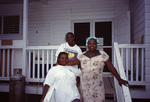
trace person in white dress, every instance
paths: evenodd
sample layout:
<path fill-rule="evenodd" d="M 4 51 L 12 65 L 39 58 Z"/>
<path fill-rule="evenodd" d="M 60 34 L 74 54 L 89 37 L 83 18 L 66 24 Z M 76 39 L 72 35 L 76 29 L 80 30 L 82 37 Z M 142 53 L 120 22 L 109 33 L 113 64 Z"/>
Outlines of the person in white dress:
<path fill-rule="evenodd" d="M 53 85 L 54 89 L 54 94 L 55 102 L 80 102 L 80 95 L 76 85 L 76 75 L 77 77 L 79 73 L 74 72 L 74 71 L 71 66 L 66 66 L 67 60 L 68 62 L 68 57 L 67 53 L 63 52 L 60 52 L 60 55 L 59 53 L 57 63 L 58 65 L 51 68 L 48 72 L 46 76 L 46 78 L 44 82 L 44 84 L 45 86 L 43 95 L 41 99 L 41 102 L 45 102 L 43 101 L 47 93 L 49 88 Z"/>
<path fill-rule="evenodd" d="M 82 55 L 82 52 L 79 46 L 75 44 L 75 40 L 74 42 L 75 38 L 75 35 L 71 32 L 68 32 L 65 37 L 66 43 L 61 44 L 57 50 L 55 54 L 56 60 L 56 61 L 57 62 L 57 59 L 58 55 L 60 52 L 64 52 L 68 53 L 68 60 L 70 61 L 76 59 L 81 53 Z M 80 72 L 82 71 L 78 68 L 80 68 L 80 64 L 76 65 L 74 65 L 72 69 L 73 70 L 77 72 L 75 73 L 82 73 Z M 80 80 L 80 74 L 79 75 L 79 76 L 76 77 L 78 89 L 81 90 L 79 88 Z M 56 65 L 58 64 L 56 63 Z"/>

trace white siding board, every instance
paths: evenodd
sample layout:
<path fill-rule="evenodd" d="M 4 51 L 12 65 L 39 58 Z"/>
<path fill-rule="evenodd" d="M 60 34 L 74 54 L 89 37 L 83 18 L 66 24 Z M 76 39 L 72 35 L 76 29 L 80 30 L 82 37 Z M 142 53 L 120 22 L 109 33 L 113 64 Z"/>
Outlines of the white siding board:
<path fill-rule="evenodd" d="M 134 32 L 135 34 L 135 35 L 139 32 L 143 30 L 144 30 L 145 24 L 145 22 L 142 22 L 138 24 L 135 23 L 136 27 L 135 25 L 136 28 Z"/>
<path fill-rule="evenodd" d="M 150 6 L 149 5 L 145 5 L 145 11 L 146 13 L 150 13 Z"/>
<path fill-rule="evenodd" d="M 150 63 L 150 59 L 146 59 L 145 64 L 146 68 L 149 69 L 150 68 L 150 64 L 148 63 Z"/>
<path fill-rule="evenodd" d="M 150 67 L 148 68 L 146 68 L 146 72 L 145 73 L 146 75 L 150 75 Z"/>
<path fill-rule="evenodd" d="M 147 39 L 145 39 L 145 43 L 150 44 L 150 36 L 149 35 L 144 37 Z"/>
<path fill-rule="evenodd" d="M 145 16 L 144 11 L 145 13 L 144 9 L 145 11 L 144 5 L 144 1 L 142 0 L 139 0 L 135 1 L 131 1 L 130 7 L 131 9 L 131 22 L 132 20 L 131 25 L 131 29 L 132 27 L 131 31 L 132 35 L 131 36 L 132 43 L 134 43 L 136 40 L 141 39 L 142 35 L 146 34 L 145 33 L 145 23 L 144 19 L 145 21 Z"/>
<path fill-rule="evenodd" d="M 145 78 L 146 82 L 149 83 L 150 83 L 150 79 L 149 81 L 150 77 L 150 75 L 146 75 Z M 149 88 L 149 90 L 150 90 L 150 89 Z"/>
<path fill-rule="evenodd" d="M 146 27 L 150 28 L 150 20 L 147 20 L 145 23 L 145 25 Z"/>
<path fill-rule="evenodd" d="M 150 20 L 150 13 L 146 13 L 145 16 L 145 18 L 146 20 Z"/>
<path fill-rule="evenodd" d="M 148 51 L 149 53 L 150 50 L 150 48 L 149 44 L 146 44 L 146 51 Z M 146 52 L 146 53 L 147 53 L 148 52 Z"/>
<path fill-rule="evenodd" d="M 145 4 L 148 5 L 150 5 L 150 0 L 145 0 Z"/>

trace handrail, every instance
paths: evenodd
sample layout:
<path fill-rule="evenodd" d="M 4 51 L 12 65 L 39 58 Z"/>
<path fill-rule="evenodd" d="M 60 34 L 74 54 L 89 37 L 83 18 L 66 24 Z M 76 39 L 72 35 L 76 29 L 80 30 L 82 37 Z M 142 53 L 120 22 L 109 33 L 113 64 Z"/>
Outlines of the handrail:
<path fill-rule="evenodd" d="M 122 87 L 120 87 L 116 79 L 113 81 L 115 81 L 115 85 L 117 96 L 117 101 L 120 102 L 132 102 L 131 97 L 129 90 L 129 87 L 122 85 Z M 127 78 L 126 78 L 123 66 L 123 64 L 120 53 L 119 48 L 117 43 L 115 41 L 114 46 L 114 52 L 115 54 L 114 59 L 115 63 L 114 64 L 117 69 L 118 73 L 119 73 L 121 78 L 125 80 L 127 80 Z"/>

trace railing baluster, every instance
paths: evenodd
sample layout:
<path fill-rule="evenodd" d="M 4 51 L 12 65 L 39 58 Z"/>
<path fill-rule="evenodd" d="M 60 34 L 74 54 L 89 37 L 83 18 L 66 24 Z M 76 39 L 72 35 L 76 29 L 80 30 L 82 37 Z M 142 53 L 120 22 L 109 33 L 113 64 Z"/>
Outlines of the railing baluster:
<path fill-rule="evenodd" d="M 141 52 L 141 60 L 142 58 L 141 63 L 141 81 L 144 81 L 144 49 L 142 47 Z"/>
<path fill-rule="evenodd" d="M 5 55 L 6 57 L 5 51 L 7 50 L 3 49 L 3 60 L 2 73 L 2 77 L 5 77 L 5 73 L 4 75 L 5 71 Z"/>
<path fill-rule="evenodd" d="M 45 62 L 44 64 L 45 59 L 44 56 L 45 52 L 44 54 L 44 48 L 42 51 L 42 79 L 44 76 L 44 68 L 45 70 L 44 66 Z M 47 56 L 46 55 L 46 57 L 47 57 Z"/>
<path fill-rule="evenodd" d="M 53 56 L 53 50 L 51 50 L 51 69 L 53 66 L 53 58 L 54 54 Z"/>
<path fill-rule="evenodd" d="M 128 52 L 128 47 L 126 50 L 126 62 L 125 60 L 126 64 L 126 76 L 128 80 L 129 78 L 129 72 L 128 74 L 129 69 L 128 66 L 129 66 L 128 61 L 129 61 Z"/>
<path fill-rule="evenodd" d="M 12 49 L 12 53 L 11 62 L 11 75 L 9 76 L 14 75 L 14 70 L 13 72 L 14 68 L 14 49 Z"/>
<path fill-rule="evenodd" d="M 131 81 L 133 81 L 133 48 L 131 48 Z"/>
<path fill-rule="evenodd" d="M 7 52 L 7 72 L 6 77 L 9 77 L 9 73 L 10 61 L 10 49 L 8 49 Z"/>
<path fill-rule="evenodd" d="M 32 78 L 35 78 L 35 59 L 36 61 L 35 56 L 36 58 L 35 54 L 35 50 L 33 50 L 33 56 L 32 61 L 33 59 L 32 70 Z"/>
<path fill-rule="evenodd" d="M 38 49 L 38 60 L 37 58 L 38 63 L 37 74 L 37 78 L 40 78 L 40 51 Z"/>
<path fill-rule="evenodd" d="M 138 81 L 139 69 L 139 50 L 140 49 L 136 48 L 136 81 Z"/>
<path fill-rule="evenodd" d="M 49 50 L 47 48 L 47 62 L 46 73 L 48 72 L 49 68 Z"/>
<path fill-rule="evenodd" d="M 27 73 L 29 78 L 31 78 L 31 69 L 32 71 L 31 66 L 31 50 L 29 50 L 28 54 L 29 52 L 29 59 L 28 64 L 29 62 L 28 68 L 29 66 L 28 72 L 30 73 Z"/>

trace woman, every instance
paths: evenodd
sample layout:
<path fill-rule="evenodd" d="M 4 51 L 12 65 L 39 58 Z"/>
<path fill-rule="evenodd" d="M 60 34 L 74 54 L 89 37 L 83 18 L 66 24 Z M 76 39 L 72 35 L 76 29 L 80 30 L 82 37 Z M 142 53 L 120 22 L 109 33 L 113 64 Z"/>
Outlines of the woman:
<path fill-rule="evenodd" d="M 124 80 L 122 80 L 114 67 L 110 61 L 109 56 L 103 51 L 101 51 L 97 50 L 97 46 L 99 42 L 97 38 L 95 37 L 89 37 L 86 41 L 86 46 L 88 46 L 88 51 L 87 51 L 82 54 L 76 59 L 74 61 L 70 61 L 66 64 L 69 65 L 73 65 L 81 63 L 81 73 L 82 71 L 81 78 L 81 83 L 82 93 L 83 101 L 86 102 L 104 102 L 105 100 L 105 93 L 103 80 L 103 76 L 102 76 L 104 65 L 106 64 L 108 68 L 117 79 L 118 80 L 120 85 L 124 84 L 124 85 L 128 86 L 128 82 Z"/>
<path fill-rule="evenodd" d="M 57 50 L 55 55 L 56 57 L 56 62 L 57 62 L 57 58 L 59 53 L 61 52 L 65 52 L 68 53 L 68 60 L 73 60 L 77 58 L 77 55 L 78 57 L 81 53 L 82 55 L 82 52 L 79 46 L 76 45 L 74 41 L 75 39 L 75 37 L 73 33 L 72 32 L 68 32 L 65 37 L 66 43 L 61 44 Z M 76 71 L 76 73 L 81 73 L 81 70 L 77 68 L 80 68 L 80 64 L 77 65 L 79 66 L 75 65 L 73 66 L 72 70 Z M 80 82 L 79 84 L 80 80 L 80 77 L 78 76 L 76 77 L 77 81 L 77 86 L 79 86 Z M 78 89 L 80 90 L 79 87 Z M 57 65 L 57 63 L 55 64 Z"/>
<path fill-rule="evenodd" d="M 76 84 L 76 78 L 75 74 L 77 73 L 74 73 L 71 66 L 66 66 L 67 60 L 68 60 L 68 56 L 67 53 L 63 52 L 61 52 L 58 56 L 58 65 L 51 68 L 48 73 L 47 75 L 44 83 L 45 87 L 43 95 L 41 99 L 41 102 L 43 102 L 44 99 L 46 94 L 47 94 L 47 92 L 50 87 L 50 86 L 54 85 L 54 90 L 55 88 L 54 94 L 55 98 L 55 102 L 80 102 L 80 97 Z"/>

